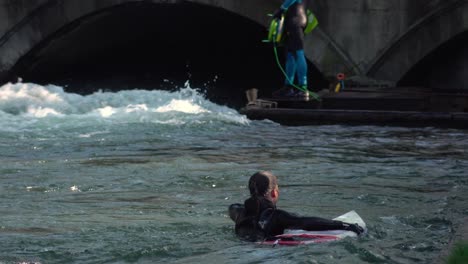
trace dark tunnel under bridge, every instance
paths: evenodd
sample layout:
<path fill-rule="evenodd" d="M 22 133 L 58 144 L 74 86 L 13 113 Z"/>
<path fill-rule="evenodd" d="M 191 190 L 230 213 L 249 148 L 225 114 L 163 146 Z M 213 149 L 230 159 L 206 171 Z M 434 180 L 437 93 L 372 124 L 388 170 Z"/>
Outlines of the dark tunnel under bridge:
<path fill-rule="evenodd" d="M 138 2 L 124 4 L 91 14 L 66 26 L 39 44 L 18 62 L 12 71 L 26 81 L 44 84 L 50 83 L 65 86 L 68 92 L 86 94 L 94 92 L 100 89 L 110 91 L 133 89 L 162 89 L 173 90 L 189 81 L 192 88 L 200 88 L 211 101 L 236 107 L 243 106 L 246 101 L 244 91 L 253 87 L 258 88 L 266 97 L 275 89 L 281 88 L 283 77 L 276 63 L 272 45 L 261 41 L 266 38 L 267 33 L 264 27 L 248 19 L 222 9 L 193 3 L 161 4 Z M 327 86 L 326 78 L 309 62 L 311 84 L 317 87 Z"/>
<path fill-rule="evenodd" d="M 237 107 L 245 105 L 244 91 L 253 87 L 260 89 L 260 96 L 268 96 L 271 91 L 282 86 L 283 77 L 276 64 L 272 47 L 261 42 L 266 36 L 267 14 L 277 8 L 279 1 L 253 0 L 248 2 L 196 0 L 142 0 L 110 1 L 86 0 L 80 1 L 54 0 L 41 0 L 36 2 L 11 2 L 0 7 L 0 13 L 8 14 L 0 19 L 0 81 L 14 80 L 18 75 L 27 82 L 50 83 L 66 86 L 67 91 L 85 94 L 101 89 L 114 91 L 126 89 L 174 89 L 189 81 L 192 87 L 201 88 L 211 101 Z M 402 1 L 400 6 L 392 4 L 393 0 L 364 4 L 360 1 L 330 0 L 325 3 L 314 1 L 308 6 L 316 11 L 321 25 L 306 40 L 306 54 L 309 60 L 309 88 L 315 91 L 328 87 L 337 72 L 344 71 L 356 76 L 385 81 L 404 86 L 421 86 L 444 89 L 468 89 L 465 78 L 468 74 L 468 22 L 465 18 L 468 5 L 467 0 L 449 0 L 439 3 L 428 3 L 421 1 Z M 358 19 L 348 20 L 356 12 L 360 13 Z M 394 20 L 395 14 L 405 19 L 398 22 Z M 348 8 L 335 9 L 345 3 L 349 4 Z M 395 22 L 388 24 L 388 18 Z"/>

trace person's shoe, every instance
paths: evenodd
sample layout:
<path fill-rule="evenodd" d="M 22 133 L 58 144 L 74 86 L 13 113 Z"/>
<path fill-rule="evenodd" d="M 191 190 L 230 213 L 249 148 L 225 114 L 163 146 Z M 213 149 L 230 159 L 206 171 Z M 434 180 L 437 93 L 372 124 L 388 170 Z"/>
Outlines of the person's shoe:
<path fill-rule="evenodd" d="M 289 91 L 286 92 L 284 96 L 287 97 L 296 97 L 296 91 L 292 88 L 290 88 Z"/>
<path fill-rule="evenodd" d="M 304 91 L 306 92 L 300 90 L 296 92 L 295 95 L 296 98 L 305 100 L 309 100 L 309 96 L 310 96 L 308 91 Z"/>

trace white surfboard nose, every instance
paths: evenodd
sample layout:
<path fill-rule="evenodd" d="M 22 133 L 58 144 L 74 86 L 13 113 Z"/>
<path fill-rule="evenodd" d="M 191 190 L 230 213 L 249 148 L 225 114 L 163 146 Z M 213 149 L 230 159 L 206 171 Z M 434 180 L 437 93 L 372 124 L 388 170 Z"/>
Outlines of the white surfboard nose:
<path fill-rule="evenodd" d="M 353 210 L 352 211 L 337 217 L 332 220 L 336 220 L 351 224 L 357 224 L 363 228 L 365 230 L 367 230 L 366 225 L 366 224 L 362 218 L 360 217 L 358 213 Z"/>

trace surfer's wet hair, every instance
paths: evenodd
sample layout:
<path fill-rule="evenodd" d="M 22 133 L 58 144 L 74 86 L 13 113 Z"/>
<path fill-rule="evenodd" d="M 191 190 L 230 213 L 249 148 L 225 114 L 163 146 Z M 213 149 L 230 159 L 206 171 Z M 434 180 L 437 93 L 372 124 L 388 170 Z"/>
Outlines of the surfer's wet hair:
<path fill-rule="evenodd" d="M 277 177 L 270 172 L 266 171 L 260 171 L 251 176 L 249 180 L 249 185 L 248 185 L 251 197 L 244 202 L 246 215 L 248 215 L 248 221 L 252 221 L 252 225 L 254 228 L 254 237 L 250 237 L 249 240 L 256 241 L 259 239 L 257 230 L 261 230 L 263 238 L 269 237 L 270 227 L 269 222 L 275 211 L 276 207 L 271 198 L 270 193 L 277 188 Z M 269 212 L 266 215 L 265 212 Z"/>
<path fill-rule="evenodd" d="M 264 197 L 269 193 L 275 189 L 277 185 L 277 177 L 270 172 L 266 171 L 262 171 L 256 173 L 250 177 L 249 182 L 249 190 L 252 198 L 253 197 Z"/>

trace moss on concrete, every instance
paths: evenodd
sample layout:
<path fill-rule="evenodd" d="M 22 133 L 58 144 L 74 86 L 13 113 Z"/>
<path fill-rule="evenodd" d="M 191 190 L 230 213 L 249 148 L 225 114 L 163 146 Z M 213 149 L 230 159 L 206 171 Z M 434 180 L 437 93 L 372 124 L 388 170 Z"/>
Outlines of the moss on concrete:
<path fill-rule="evenodd" d="M 467 264 L 468 262 L 468 241 L 463 241 L 465 242 L 460 242 L 455 246 L 450 255 L 447 261 L 447 264 Z"/>

